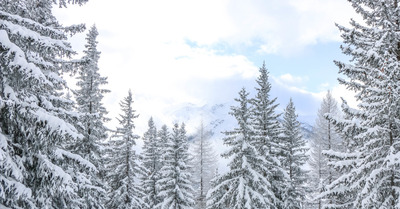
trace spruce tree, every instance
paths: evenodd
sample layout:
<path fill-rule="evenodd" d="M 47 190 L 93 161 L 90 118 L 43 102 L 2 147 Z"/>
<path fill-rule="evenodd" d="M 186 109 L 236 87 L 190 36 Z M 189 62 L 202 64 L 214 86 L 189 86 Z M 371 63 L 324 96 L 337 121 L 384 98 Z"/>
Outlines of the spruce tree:
<path fill-rule="evenodd" d="M 184 123 L 180 126 L 176 123 L 173 128 L 170 136 L 163 151 L 164 153 L 162 157 L 163 161 L 163 166 L 160 171 L 161 177 L 157 182 L 159 189 L 158 197 L 162 200 L 155 208 L 166 209 L 172 208 L 177 209 L 188 209 L 193 208 L 194 203 L 193 196 L 193 190 L 190 179 L 191 178 L 188 164 L 189 162 L 188 144 Z"/>
<path fill-rule="evenodd" d="M 24 176 L 25 169 L 22 161 L 18 155 L 14 153 L 12 145 L 12 141 L 0 128 L 0 208 L 5 207 L 5 208 L 10 207 L 25 206 L 35 208 L 32 198 L 32 191 L 23 183 L 25 179 Z"/>
<path fill-rule="evenodd" d="M 62 92 L 66 87 L 66 81 L 62 78 L 62 74 L 69 72 L 76 67 L 76 63 L 70 61 L 71 56 L 75 53 L 67 41 L 68 35 L 83 31 L 84 25 L 77 25 L 69 27 L 62 26 L 53 15 L 51 9 L 55 3 L 62 7 L 68 5 L 66 0 L 54 1 L 45 0 L 37 1 L 20 0 L 22 1 L 5 0 L 0 3 L 0 157 L 0 207 L 19 208 L 80 208 L 85 204 L 79 197 L 77 189 L 82 181 L 92 186 L 91 179 L 87 177 L 90 172 L 96 169 L 93 165 L 78 155 L 71 152 L 68 146 L 70 142 L 82 137 L 76 129 L 69 123 L 68 118 L 73 118 L 73 114 L 66 108 L 70 102 L 62 97 Z M 86 1 L 67 1 L 73 3 L 81 4 Z"/>
<path fill-rule="evenodd" d="M 256 140 L 255 135 L 250 123 L 251 119 L 248 104 L 248 94 L 244 88 L 239 93 L 239 98 L 234 100 L 240 104 L 236 107 L 232 107 L 231 114 L 237 119 L 238 127 L 231 131 L 225 132 L 226 136 L 223 143 L 230 147 L 228 151 L 221 156 L 230 158 L 229 171 L 213 180 L 214 187 L 209 192 L 207 198 L 207 207 L 211 209 L 227 208 L 236 209 L 272 208 L 275 200 L 274 194 L 271 189 L 271 185 L 269 181 L 266 177 L 272 175 L 267 162 L 260 152 L 257 146 L 258 144 Z"/>
<path fill-rule="evenodd" d="M 110 91 L 99 87 L 108 83 L 106 77 L 101 77 L 99 73 L 98 62 L 100 53 L 97 49 L 97 43 L 96 39 L 98 35 L 96 27 L 92 26 L 86 38 L 87 42 L 86 46 L 85 54 L 83 58 L 84 62 L 83 66 L 80 68 L 77 85 L 78 89 L 74 92 L 78 110 L 80 114 L 79 123 L 79 129 L 84 136 L 83 140 L 76 144 L 75 150 L 80 153 L 86 158 L 93 162 L 96 166 L 100 166 L 101 159 L 101 142 L 107 138 L 107 132 L 109 130 L 105 127 L 104 123 L 110 119 L 105 117 L 107 112 L 102 102 L 105 93 Z"/>
<path fill-rule="evenodd" d="M 358 154 L 356 151 L 358 147 L 362 146 L 362 139 L 356 137 L 363 129 L 358 121 L 354 119 L 352 115 L 360 113 L 359 110 L 349 107 L 344 99 L 341 107 L 341 109 L 344 114 L 343 118 L 339 117 L 336 115 L 328 114 L 327 118 L 331 120 L 334 126 L 335 130 L 339 133 L 342 138 L 342 149 L 337 151 L 330 150 L 323 153 L 330 161 L 331 167 L 340 175 L 349 174 L 357 161 Z M 330 204 L 325 204 L 324 208 L 344 208 L 349 209 L 353 208 L 352 202 L 356 197 L 359 192 L 358 190 L 349 189 L 347 182 L 339 181 L 335 181 L 325 187 L 327 191 L 323 193 L 324 198 L 329 200 Z"/>
<path fill-rule="evenodd" d="M 268 169 L 274 172 L 262 174 L 271 182 L 273 193 L 274 191 L 275 206 L 282 207 L 283 203 L 283 194 L 285 191 L 285 186 L 287 178 L 284 170 L 281 165 L 280 161 L 282 158 L 282 146 L 280 136 L 282 132 L 278 119 L 280 115 L 276 113 L 277 104 L 276 103 L 276 98 L 271 99 L 270 96 L 271 85 L 268 80 L 268 72 L 264 62 L 263 65 L 259 70 L 260 74 L 256 81 L 258 85 L 256 88 L 256 97 L 250 100 L 251 105 L 251 122 L 257 144 L 256 146 L 259 152 L 264 157 L 266 161 L 270 162 Z"/>
<path fill-rule="evenodd" d="M 144 177 L 143 184 L 144 191 L 145 195 L 145 200 L 149 208 L 154 208 L 160 201 L 158 198 L 158 193 L 157 182 L 160 178 L 161 160 L 161 144 L 158 136 L 157 129 L 152 118 L 150 118 L 148 122 L 148 130 L 144 134 L 143 139 L 144 143 L 143 150 L 143 165 L 146 169 L 146 173 Z"/>
<path fill-rule="evenodd" d="M 107 165 L 110 191 L 109 192 L 109 200 L 107 203 L 107 208 L 124 209 L 133 209 L 148 208 L 142 198 L 144 194 L 138 180 L 144 173 L 144 168 L 139 163 L 139 156 L 135 153 L 134 147 L 136 144 L 135 140 L 139 138 L 139 136 L 133 133 L 135 126 L 133 120 L 138 117 L 132 107 L 133 103 L 132 93 L 129 91 L 127 96 L 120 103 L 120 105 L 122 112 L 119 119 L 119 126 L 116 132 L 113 136 L 115 139 L 111 141 L 112 151 L 110 164 Z"/>
<path fill-rule="evenodd" d="M 192 144 L 192 166 L 193 170 L 192 172 L 192 176 L 194 183 L 195 195 L 196 207 L 194 208 L 201 209 L 206 209 L 206 197 L 207 193 L 210 188 L 210 182 L 213 177 L 216 167 L 217 157 L 213 149 L 210 139 L 210 132 L 204 126 L 202 121 L 195 136 L 194 141 Z"/>
<path fill-rule="evenodd" d="M 306 153 L 308 149 L 306 147 L 306 142 L 301 134 L 301 129 L 300 124 L 297 119 L 297 115 L 295 111 L 295 107 L 291 98 L 290 101 L 285 110 L 282 123 L 283 131 L 282 143 L 283 145 L 283 156 L 282 165 L 286 172 L 289 178 L 286 186 L 286 190 L 284 196 L 284 208 L 291 209 L 296 209 L 305 208 L 305 203 L 307 188 L 306 183 L 308 178 L 307 173 L 303 168 L 308 159 Z"/>
<path fill-rule="evenodd" d="M 164 124 L 158 132 L 157 134 L 159 141 L 158 139 L 159 147 L 161 153 L 159 157 L 160 157 L 160 162 L 159 160 L 160 166 L 159 164 L 160 168 L 163 167 L 166 161 L 164 158 L 165 157 L 163 149 L 164 151 L 168 145 L 171 136 L 169 135 L 171 134 L 168 129 L 167 125 Z"/>
<path fill-rule="evenodd" d="M 87 206 L 89 208 L 102 208 L 102 202 L 98 201 L 98 197 L 105 197 L 104 187 L 105 188 L 102 178 L 104 175 L 104 159 L 102 158 L 104 147 L 102 144 L 108 136 L 107 133 L 108 130 L 103 123 L 110 120 L 106 116 L 107 112 L 101 101 L 106 93 L 110 90 L 102 89 L 101 86 L 107 84 L 106 77 L 101 77 L 99 73 L 98 62 L 100 57 L 100 53 L 97 49 L 98 42 L 96 40 L 98 33 L 96 27 L 92 26 L 89 31 L 86 38 L 87 42 L 85 46 L 84 55 L 82 59 L 84 63 L 79 70 L 78 82 L 77 83 L 78 89 L 74 92 L 76 100 L 77 108 L 79 115 L 78 123 L 76 124 L 77 128 L 83 136 L 82 140 L 77 141 L 73 146 L 74 151 L 82 156 L 87 160 L 93 163 L 99 171 L 92 174 L 92 178 L 98 188 L 96 189 L 87 187 L 83 187 L 80 192 L 80 194 L 86 201 L 94 203 Z"/>
<path fill-rule="evenodd" d="M 311 154 L 309 163 L 311 168 L 311 184 L 312 195 L 314 199 L 311 204 L 318 208 L 321 208 L 330 202 L 325 198 L 321 198 L 321 194 L 326 190 L 326 186 L 333 182 L 337 178 L 338 174 L 337 171 L 329 164 L 333 161 L 325 155 L 325 152 L 338 151 L 341 149 L 341 138 L 334 128 L 333 121 L 327 118 L 328 115 L 339 117 L 339 111 L 336 100 L 331 95 L 329 90 L 324 98 L 318 111 L 316 122 L 313 130 L 313 134 L 311 140 Z"/>
<path fill-rule="evenodd" d="M 348 158 L 339 159 L 335 162 L 336 166 L 340 164 L 352 165 L 348 172 L 344 173 L 330 185 L 327 192 L 334 201 L 328 208 L 400 208 L 400 186 L 399 133 L 399 96 L 400 38 L 398 31 L 400 26 L 399 17 L 399 0 L 380 1 L 366 0 L 350 0 L 355 11 L 363 17 L 364 23 L 359 23 L 351 19 L 351 27 L 338 26 L 345 44 L 342 48 L 344 54 L 351 56 L 353 62 L 347 63 L 336 61 L 340 73 L 346 77 L 339 79 L 339 83 L 356 92 L 356 98 L 359 102 L 357 111 L 351 111 L 346 117 L 353 119 L 346 127 L 359 127 L 353 138 L 356 145 L 352 153 L 337 153 L 336 156 Z M 343 202 L 334 202 L 341 199 L 344 194 L 354 195 L 354 198 Z"/>

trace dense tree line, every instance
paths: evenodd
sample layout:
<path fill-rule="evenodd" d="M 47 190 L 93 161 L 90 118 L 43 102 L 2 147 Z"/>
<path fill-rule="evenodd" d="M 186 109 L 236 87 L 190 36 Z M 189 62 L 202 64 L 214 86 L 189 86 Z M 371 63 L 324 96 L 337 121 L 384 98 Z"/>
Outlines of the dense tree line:
<path fill-rule="evenodd" d="M 204 209 L 235 208 L 239 209 L 268 208 L 274 209 L 329 208 L 400 208 L 400 167 L 399 124 L 400 118 L 398 89 L 400 52 L 400 17 L 398 1 L 349 0 L 354 8 L 364 19 L 366 23 L 358 23 L 352 20 L 350 28 L 337 25 L 344 41 L 343 53 L 353 57 L 350 63 L 336 62 L 340 73 L 348 78 L 340 78 L 338 82 L 357 93 L 358 107 L 350 107 L 344 99 L 340 109 L 329 91 L 324 99 L 318 111 L 313 133 L 309 142 L 303 137 L 294 102 L 291 98 L 282 114 L 278 113 L 276 99 L 270 97 L 271 85 L 265 63 L 260 67 L 253 96 L 243 87 L 230 113 L 238 123 L 226 132 L 222 140 L 229 149 L 221 156 L 229 159 L 228 171 L 220 174 L 216 165 L 217 157 L 213 149 L 208 124 L 201 123 L 193 141 L 189 141 L 184 123 L 174 123 L 170 129 L 165 125 L 158 128 L 153 119 L 149 119 L 147 131 L 141 136 L 135 133 L 135 118 L 139 117 L 134 108 L 134 102 L 131 90 L 120 102 L 119 126 L 114 131 L 106 127 L 107 111 L 102 102 L 104 95 L 111 91 L 103 87 L 107 84 L 107 78 L 100 75 L 98 64 L 100 53 L 97 49 L 98 30 L 93 25 L 87 32 L 84 56 L 80 59 L 71 59 L 76 53 L 68 42 L 68 36 L 85 31 L 85 25 L 62 26 L 51 12 L 53 6 L 65 7 L 69 4 L 83 5 L 87 0 L 19 0 L 2 0 L 0 6 L 0 208 L 107 208 L 180 209 L 193 208 Z M 77 78 L 77 89 L 69 89 L 63 76 L 67 72 Z M 138 154 L 136 142 L 139 138 L 144 141 L 142 152 Z"/>
<path fill-rule="evenodd" d="M 301 135 L 300 124 L 297 120 L 294 104 L 291 99 L 285 110 L 282 123 L 277 119 L 280 115 L 276 113 L 276 98 L 271 99 L 269 95 L 271 86 L 268 80 L 268 73 L 265 64 L 260 69 L 260 74 L 258 78 L 255 98 L 249 98 L 249 93 L 243 88 L 239 93 L 239 98 L 234 100 L 238 102 L 238 106 L 233 106 L 231 114 L 237 119 L 238 127 L 225 133 L 224 143 L 231 148 L 222 156 L 231 158 L 228 172 L 217 177 L 213 181 L 213 188 L 209 191 L 207 208 L 301 208 L 305 205 L 306 183 L 307 173 L 303 166 L 307 161 L 306 150 L 306 142 Z"/>

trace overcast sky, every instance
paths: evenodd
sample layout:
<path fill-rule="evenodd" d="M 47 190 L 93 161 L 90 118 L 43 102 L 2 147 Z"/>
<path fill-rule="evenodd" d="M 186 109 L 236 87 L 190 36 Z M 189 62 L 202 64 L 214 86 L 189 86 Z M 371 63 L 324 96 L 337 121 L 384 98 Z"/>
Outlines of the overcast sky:
<path fill-rule="evenodd" d="M 301 119 L 312 124 L 321 100 L 328 89 L 332 90 L 335 97 L 345 96 L 350 99 L 344 89 L 336 81 L 338 68 L 333 64 L 333 60 L 349 60 L 340 51 L 341 38 L 335 23 L 347 26 L 350 19 L 356 17 L 350 4 L 345 0 L 205 0 L 198 1 L 190 0 L 148 0 L 144 1 L 132 0 L 91 0 L 86 5 L 54 10 L 60 22 L 65 25 L 85 23 L 88 29 L 93 23 L 97 26 L 99 33 L 98 39 L 101 56 L 99 64 L 101 74 L 108 77 L 109 84 L 104 87 L 113 91 L 103 100 L 113 119 L 120 112 L 118 102 L 126 96 L 129 88 L 134 92 L 135 108 L 141 116 L 137 121 L 139 129 L 146 127 L 148 118 L 153 115 L 158 123 L 172 124 L 172 116 L 167 114 L 169 109 L 191 104 L 200 106 L 208 104 L 229 103 L 237 96 L 237 92 L 244 86 L 252 92 L 259 69 L 264 60 L 270 73 L 270 80 L 272 84 L 272 96 L 277 97 L 282 109 L 292 96 Z M 86 32 L 70 38 L 75 50 L 80 53 L 84 48 Z"/>

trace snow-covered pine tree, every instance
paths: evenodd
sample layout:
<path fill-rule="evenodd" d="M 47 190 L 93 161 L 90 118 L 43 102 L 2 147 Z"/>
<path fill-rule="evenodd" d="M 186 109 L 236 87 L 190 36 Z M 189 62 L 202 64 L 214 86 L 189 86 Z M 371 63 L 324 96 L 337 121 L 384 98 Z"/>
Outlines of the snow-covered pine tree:
<path fill-rule="evenodd" d="M 88 170 L 95 170 L 94 166 L 80 156 L 72 153 L 68 149 L 66 143 L 81 137 L 77 130 L 65 119 L 73 116 L 66 108 L 68 100 L 63 98 L 61 92 L 66 88 L 66 82 L 61 75 L 73 69 L 74 63 L 70 61 L 71 56 L 75 53 L 67 41 L 68 35 L 84 30 L 84 25 L 77 25 L 69 27 L 62 27 L 52 13 L 52 6 L 56 3 L 60 6 L 66 6 L 67 0 L 56 1 L 46 0 L 34 1 L 22 0 L 18 1 L 10 0 L 3 0 L 0 5 L 0 157 L 0 207 L 17 208 L 80 208 L 83 204 L 76 191 L 80 181 L 86 181 L 90 186 L 91 182 L 86 176 Z M 72 3 L 81 4 L 86 1 L 67 1 Z"/>
<path fill-rule="evenodd" d="M 167 125 L 164 124 L 158 132 L 157 134 L 159 141 L 159 147 L 161 154 L 159 157 L 160 157 L 160 170 L 161 168 L 165 164 L 164 153 L 163 155 L 164 151 L 163 150 L 167 147 L 170 139 L 170 133 L 168 129 Z"/>
<path fill-rule="evenodd" d="M 379 1 L 369 0 L 349 0 L 353 7 L 365 20 L 361 23 L 351 20 L 351 28 L 338 26 L 345 44 L 342 48 L 343 53 L 352 57 L 352 63 L 336 62 L 340 73 L 345 75 L 348 79 L 339 79 L 339 83 L 356 92 L 356 98 L 359 102 L 357 111 L 352 111 L 348 116 L 352 118 L 353 124 L 358 124 L 359 129 L 353 138 L 357 145 L 352 153 L 353 158 L 335 162 L 336 165 L 345 163 L 352 166 L 348 172 L 344 173 L 335 181 L 331 184 L 328 192 L 333 198 L 342 196 L 344 194 L 355 194 L 355 198 L 345 203 L 346 208 L 386 208 L 391 209 L 400 208 L 400 167 L 399 124 L 400 114 L 399 110 L 400 98 L 399 91 L 400 69 L 400 36 L 399 32 L 400 24 L 400 9 L 398 0 Z M 329 208 L 344 208 L 342 203 L 334 203 Z M 347 154 L 343 153 L 340 157 Z"/>
<path fill-rule="evenodd" d="M 194 141 L 191 148 L 193 154 L 192 159 L 192 178 L 194 182 L 195 196 L 196 205 L 195 208 L 200 209 L 206 209 L 206 197 L 207 193 L 210 188 L 210 182 L 213 177 L 215 170 L 217 166 L 217 156 L 214 151 L 210 139 L 210 132 L 205 129 L 203 122 L 202 121 L 195 136 Z"/>
<path fill-rule="evenodd" d="M 143 150 L 143 165 L 146 169 L 146 173 L 144 177 L 143 183 L 143 187 L 145 195 L 144 199 L 150 209 L 154 208 L 160 201 L 158 198 L 158 193 L 157 182 L 160 178 L 160 174 L 159 172 L 161 168 L 161 146 L 159 138 L 157 133 L 157 129 L 154 123 L 153 118 L 150 118 L 148 122 L 148 130 L 144 134 L 143 139 L 144 143 Z"/>
<path fill-rule="evenodd" d="M 311 155 L 309 160 L 309 164 L 311 168 L 310 177 L 311 175 L 311 195 L 314 200 L 311 200 L 311 205 L 320 209 L 325 205 L 329 203 L 329 201 L 319 196 L 326 190 L 326 186 L 333 182 L 337 178 L 338 174 L 336 170 L 329 165 L 332 160 L 325 155 L 324 152 L 336 151 L 340 150 L 341 138 L 336 131 L 332 120 L 327 119 L 328 114 L 329 115 L 337 117 L 339 113 L 336 100 L 332 96 L 329 90 L 324 98 L 318 111 L 317 118 L 313 130 L 313 134 L 311 138 Z M 314 199 L 315 197 L 319 198 Z"/>
<path fill-rule="evenodd" d="M 109 90 L 103 89 L 100 86 L 107 84 L 107 77 L 101 77 L 99 73 L 98 62 L 100 57 L 100 53 L 97 49 L 98 42 L 96 40 L 98 33 L 96 27 L 92 26 L 89 31 L 86 38 L 87 42 L 85 46 L 87 50 L 84 50 L 83 65 L 80 67 L 77 85 L 78 89 L 74 91 L 76 101 L 77 109 L 80 115 L 76 127 L 84 137 L 73 145 L 73 150 L 95 165 L 99 172 L 92 175 L 92 181 L 96 182 L 96 186 L 104 189 L 104 183 L 102 178 L 104 177 L 104 160 L 102 157 L 102 150 L 104 150 L 104 146 L 102 143 L 108 138 L 107 133 L 108 129 L 105 127 L 104 123 L 110 119 L 106 117 L 107 112 L 102 102 L 105 93 L 109 93 Z M 84 199 L 94 203 L 94 205 L 88 205 L 89 208 L 102 208 L 102 201 L 98 201 L 99 197 L 105 196 L 104 190 L 91 188 L 87 187 L 83 187 L 80 193 Z"/>
<path fill-rule="evenodd" d="M 98 62 L 100 53 L 97 49 L 97 43 L 96 39 L 98 35 L 96 27 L 92 26 L 88 33 L 86 38 L 87 42 L 86 46 L 85 54 L 83 58 L 84 62 L 83 66 L 80 68 L 77 85 L 78 89 L 74 91 L 77 105 L 77 109 L 81 115 L 79 119 L 79 128 L 84 137 L 82 141 L 76 144 L 75 150 L 96 165 L 100 164 L 101 160 L 101 142 L 107 138 L 107 133 L 108 129 L 105 127 L 104 122 L 111 120 L 106 117 L 107 112 L 102 102 L 105 93 L 111 92 L 109 90 L 103 89 L 100 87 L 108 83 L 106 77 L 101 77 L 99 73 Z"/>
<path fill-rule="evenodd" d="M 341 108 L 344 115 L 343 118 L 333 115 L 328 114 L 327 116 L 332 122 L 336 130 L 342 138 L 342 149 L 337 151 L 325 151 L 323 155 L 330 159 L 331 168 L 333 168 L 341 175 L 351 172 L 357 161 L 358 154 L 356 151 L 358 147 L 362 146 L 362 139 L 355 138 L 363 129 L 357 119 L 353 118 L 353 114 L 360 114 L 359 110 L 357 110 L 348 106 L 346 101 L 344 99 Z M 347 182 L 335 181 L 325 187 L 327 191 L 323 193 L 323 196 L 331 202 L 329 204 L 325 204 L 324 208 L 343 208 L 349 209 L 353 208 L 351 202 L 357 197 L 358 190 L 349 190 Z"/>
<path fill-rule="evenodd" d="M 147 208 L 147 204 L 143 200 L 144 193 L 139 183 L 137 182 L 140 177 L 144 175 L 144 168 L 139 163 L 139 157 L 136 153 L 134 147 L 136 144 L 135 140 L 141 137 L 133 133 L 135 127 L 134 123 L 134 119 L 138 117 L 132 107 L 133 103 L 132 92 L 129 90 L 128 95 L 119 103 L 123 114 L 120 114 L 119 125 L 116 132 L 113 136 L 114 139 L 110 142 L 113 151 L 110 157 L 110 164 L 107 165 L 109 184 L 111 191 L 109 191 L 109 199 L 106 205 L 108 208 L 119 209 L 136 209 Z"/>
<path fill-rule="evenodd" d="M 282 123 L 283 131 L 282 143 L 283 145 L 283 156 L 282 165 L 286 172 L 289 177 L 286 187 L 286 191 L 284 195 L 284 208 L 291 209 L 298 209 L 305 208 L 305 199 L 307 191 L 307 187 L 306 183 L 308 178 L 307 171 L 303 167 L 306 162 L 307 162 L 308 158 L 306 154 L 308 148 L 306 148 L 306 142 L 301 134 L 301 129 L 300 124 L 297 119 L 297 115 L 295 111 L 295 107 L 291 98 L 290 101 L 285 110 Z"/>
<path fill-rule="evenodd" d="M 342 99 L 341 110 L 342 115 L 339 116 L 335 114 L 327 114 L 326 117 L 332 122 L 337 133 L 340 135 L 342 142 L 341 142 L 339 151 L 341 152 L 350 153 L 355 152 L 356 148 L 360 146 L 363 140 L 356 139 L 355 136 L 359 133 L 361 129 L 359 121 L 351 116 L 355 114 L 359 114 L 359 110 L 356 109 L 349 106 L 346 101 Z M 328 153 L 326 151 L 325 155 Z"/>
<path fill-rule="evenodd" d="M 210 182 L 210 189 L 216 187 L 218 183 L 217 181 L 220 175 L 219 172 L 218 167 L 217 167 L 214 172 L 213 177 Z M 207 195 L 208 197 L 208 193 L 207 191 Z"/>
<path fill-rule="evenodd" d="M 210 188 L 206 195 L 206 208 L 209 209 L 213 207 L 213 205 L 215 205 L 212 201 L 217 200 L 215 199 L 220 199 L 226 191 L 227 190 L 219 189 L 219 191 L 212 190 L 217 187 L 219 183 L 219 181 L 218 183 L 220 175 L 219 173 L 218 166 L 215 170 L 213 177 L 210 182 Z M 226 205 L 222 203 L 221 206 L 225 206 L 225 208 L 227 207 Z M 210 193 L 213 192 L 213 194 Z"/>
<path fill-rule="evenodd" d="M 226 136 L 223 143 L 230 147 L 228 151 L 221 156 L 231 158 L 229 165 L 229 171 L 213 180 L 214 187 L 207 193 L 207 208 L 212 209 L 228 208 L 235 209 L 274 208 L 273 205 L 275 198 L 269 180 L 265 177 L 272 175 L 269 169 L 269 164 L 258 150 L 258 143 L 254 137 L 254 133 L 250 123 L 250 111 L 248 105 L 248 94 L 244 88 L 239 93 L 239 98 L 234 100 L 240 104 L 236 107 L 232 107 L 232 112 L 229 112 L 237 119 L 238 127 L 231 131 L 225 132 Z"/>
<path fill-rule="evenodd" d="M 75 104 L 72 97 L 71 91 L 68 88 L 67 91 L 64 97 L 65 98 L 67 102 L 66 103 L 66 109 L 69 111 L 73 111 L 75 106 Z"/>
<path fill-rule="evenodd" d="M 167 126 L 167 125 L 164 124 L 158 132 L 157 134 L 159 146 L 158 147 L 160 151 L 159 159 L 159 163 L 160 169 L 167 163 L 167 159 L 164 158 L 167 157 L 164 150 L 166 150 L 169 145 L 171 134 Z M 160 186 L 158 181 L 161 177 L 161 172 L 159 178 L 156 182 L 156 188 L 159 193 L 159 191 Z M 162 202 L 158 194 L 156 197 L 159 203 Z"/>
<path fill-rule="evenodd" d="M 280 163 L 282 152 L 280 135 L 282 132 L 278 119 L 280 115 L 276 113 L 276 108 L 279 104 L 276 104 L 276 98 L 271 99 L 270 96 L 271 85 L 268 80 L 268 72 L 264 62 L 262 67 L 259 70 L 260 74 L 256 81 L 259 86 L 255 88 L 257 93 L 254 99 L 249 100 L 251 104 L 251 121 L 257 143 L 256 147 L 261 154 L 271 165 L 267 168 L 273 172 L 264 174 L 271 184 L 276 200 L 274 204 L 279 208 L 283 203 L 283 198 L 282 196 L 285 191 L 285 181 L 287 180 L 287 176 L 285 176 L 285 172 Z"/>
<path fill-rule="evenodd" d="M 184 124 L 182 124 L 180 128 L 177 123 L 173 126 L 172 132 L 164 148 L 162 159 L 164 160 L 163 165 L 160 171 L 161 177 L 157 182 L 159 189 L 158 197 L 162 200 L 156 207 L 162 209 L 192 209 L 194 204 L 193 195 L 193 190 L 190 179 L 191 178 L 188 164 L 189 162 L 188 143 Z"/>

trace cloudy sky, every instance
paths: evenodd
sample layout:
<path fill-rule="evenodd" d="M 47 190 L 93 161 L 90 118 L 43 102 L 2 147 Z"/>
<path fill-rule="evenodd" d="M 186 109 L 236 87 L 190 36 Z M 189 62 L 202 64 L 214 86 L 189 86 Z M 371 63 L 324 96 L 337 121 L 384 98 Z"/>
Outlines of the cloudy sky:
<path fill-rule="evenodd" d="M 98 38 L 99 44 L 98 49 L 102 52 L 99 64 L 101 74 L 108 77 L 109 84 L 105 87 L 112 91 L 104 101 L 113 119 L 119 112 L 118 102 L 127 94 L 129 88 L 134 92 L 135 107 L 140 115 L 138 128 L 143 128 L 151 115 L 155 117 L 157 122 L 171 124 L 172 116 L 167 113 L 169 109 L 191 104 L 198 106 L 222 103 L 230 103 L 243 85 L 252 92 L 255 85 L 254 81 L 258 74 L 258 69 L 264 61 L 269 70 L 272 87 L 272 96 L 277 97 L 282 110 L 292 96 L 301 120 L 313 123 L 320 102 L 328 89 L 332 90 L 335 97 L 344 96 L 351 100 L 348 93 L 336 81 L 338 68 L 333 64 L 333 60 L 349 60 L 340 51 L 341 38 L 335 23 L 347 26 L 350 18 L 357 18 L 350 4 L 345 0 L 206 0 L 199 1 L 189 0 L 149 0 L 145 1 L 131 0 L 92 0 L 84 6 L 70 6 L 66 9 L 55 8 L 54 12 L 62 24 L 66 25 L 84 23 L 89 27 L 95 24 L 100 34 Z M 85 33 L 70 38 L 75 50 L 80 53 L 84 48 Z"/>

